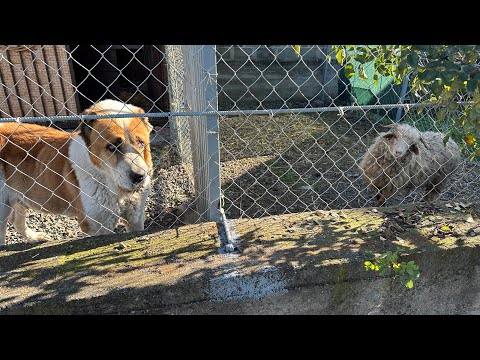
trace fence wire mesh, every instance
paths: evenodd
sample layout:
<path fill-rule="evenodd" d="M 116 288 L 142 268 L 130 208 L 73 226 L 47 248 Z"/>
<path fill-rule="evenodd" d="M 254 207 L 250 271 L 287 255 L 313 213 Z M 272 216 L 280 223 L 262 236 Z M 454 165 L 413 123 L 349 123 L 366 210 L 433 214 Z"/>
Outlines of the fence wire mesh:
<path fill-rule="evenodd" d="M 303 211 L 375 206 L 375 194 L 362 179 L 359 163 L 379 133 L 390 131 L 383 126 L 395 122 L 411 125 L 421 131 L 445 131 L 455 118 L 454 112 L 438 122 L 436 108 L 425 106 L 412 92 L 406 79 L 398 86 L 388 78 L 379 78 L 378 86 L 357 77 L 346 79 L 342 68 L 335 60 L 327 61 L 331 46 L 302 46 L 298 57 L 290 45 L 224 45 L 220 46 L 152 45 L 0 45 L 0 107 L 1 119 L 0 132 L 5 141 L 0 152 L 3 167 L 0 180 L 2 214 L 1 225 L 8 243 L 43 237 L 42 232 L 54 239 L 74 238 L 99 233 L 148 229 L 166 229 L 186 223 L 220 221 L 220 206 L 228 218 L 249 218 Z M 449 184 L 440 192 L 440 200 L 478 201 L 478 164 L 463 157 L 453 173 L 445 174 Z M 55 129 L 68 133 L 64 143 L 88 137 L 90 153 L 82 158 L 55 144 L 46 129 Z M 145 200 L 125 200 L 125 191 L 118 184 L 128 187 L 133 181 L 129 173 L 140 173 L 149 172 L 151 182 Z M 421 202 L 428 180 L 414 184 L 411 192 L 399 192 L 386 201 L 388 205 Z M 62 159 L 84 169 L 87 180 L 78 185 L 73 175 L 60 172 Z M 143 135 L 143 117 L 148 117 L 153 129 L 142 141 L 151 152 L 152 166 L 148 170 L 148 157 L 138 141 Z M 101 104 L 106 99 L 119 101 L 107 111 L 91 111 L 81 115 L 84 110 Z M 108 193 L 115 200 L 111 205 L 92 190 L 92 184 Z M 26 122 L 40 124 L 42 128 L 36 130 L 21 128 Z M 70 185 L 75 196 L 61 192 Z M 90 226 L 79 228 L 84 215 Z M 115 147 L 113 155 L 107 153 L 109 144 Z M 28 146 L 22 144 L 22 136 L 29 138 Z M 135 217 L 127 211 L 135 204 Z M 102 169 L 90 168 L 92 162 Z M 374 71 L 366 65 L 366 73 Z"/>

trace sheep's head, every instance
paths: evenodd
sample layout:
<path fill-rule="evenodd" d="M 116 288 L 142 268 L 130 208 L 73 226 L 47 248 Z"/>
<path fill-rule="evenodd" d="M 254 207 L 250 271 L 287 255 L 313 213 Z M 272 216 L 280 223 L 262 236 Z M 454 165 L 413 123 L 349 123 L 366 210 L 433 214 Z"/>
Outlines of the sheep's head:
<path fill-rule="evenodd" d="M 382 139 L 388 147 L 391 156 L 398 161 L 404 161 L 412 155 L 419 156 L 419 143 L 422 141 L 420 132 L 416 129 L 408 125 L 393 124 L 385 126 L 391 129 L 389 132 L 381 134 Z"/>

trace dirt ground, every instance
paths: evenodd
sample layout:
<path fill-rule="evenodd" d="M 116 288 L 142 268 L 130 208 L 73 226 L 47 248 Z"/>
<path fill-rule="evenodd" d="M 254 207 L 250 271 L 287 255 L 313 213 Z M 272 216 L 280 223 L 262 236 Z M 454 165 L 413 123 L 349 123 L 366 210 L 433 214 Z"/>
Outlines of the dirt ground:
<path fill-rule="evenodd" d="M 387 131 L 379 122 L 376 126 L 371 120 L 376 118 L 372 114 L 362 113 L 347 113 L 343 118 L 333 112 L 321 114 L 293 114 L 273 116 L 249 116 L 222 118 L 220 125 L 222 185 L 225 198 L 225 211 L 229 218 L 252 217 L 322 209 L 342 209 L 375 206 L 374 195 L 361 180 L 357 164 L 378 133 Z M 439 200 L 446 201 L 456 199 L 467 201 L 479 201 L 480 195 L 477 190 L 479 185 L 478 164 L 466 160 L 451 179 L 451 184 L 442 194 Z M 388 201 L 388 205 L 413 203 L 421 201 L 423 194 L 419 191 L 408 194 L 398 194 Z"/>

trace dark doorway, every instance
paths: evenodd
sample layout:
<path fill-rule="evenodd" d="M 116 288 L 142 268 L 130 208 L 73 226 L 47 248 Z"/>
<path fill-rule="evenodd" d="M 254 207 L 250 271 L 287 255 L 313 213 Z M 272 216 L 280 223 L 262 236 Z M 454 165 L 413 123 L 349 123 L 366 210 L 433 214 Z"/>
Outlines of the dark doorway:
<path fill-rule="evenodd" d="M 169 101 L 167 89 L 168 81 L 165 56 L 165 45 L 69 45 L 72 58 L 72 63 L 78 94 L 80 108 L 84 109 L 101 100 L 108 99 L 119 99 L 142 108 L 147 112 L 169 112 Z M 153 125 L 162 125 L 167 122 L 167 118 L 150 119 Z"/>

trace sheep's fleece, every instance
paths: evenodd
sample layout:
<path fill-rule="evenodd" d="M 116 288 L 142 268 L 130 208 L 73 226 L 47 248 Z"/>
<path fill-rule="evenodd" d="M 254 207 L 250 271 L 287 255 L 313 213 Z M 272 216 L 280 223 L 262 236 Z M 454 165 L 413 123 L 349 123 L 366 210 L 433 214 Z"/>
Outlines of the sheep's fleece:
<path fill-rule="evenodd" d="M 451 138 L 444 146 L 442 133 L 429 131 L 422 133 L 412 126 L 404 124 L 394 124 L 389 126 L 391 131 L 384 133 L 380 133 L 363 157 L 359 165 L 365 182 L 376 192 L 377 206 L 382 206 L 386 199 L 403 189 L 412 190 L 424 185 L 426 192 L 424 200 L 433 201 L 445 187 L 448 178 L 457 168 L 461 160 L 461 154 L 456 143 Z"/>

